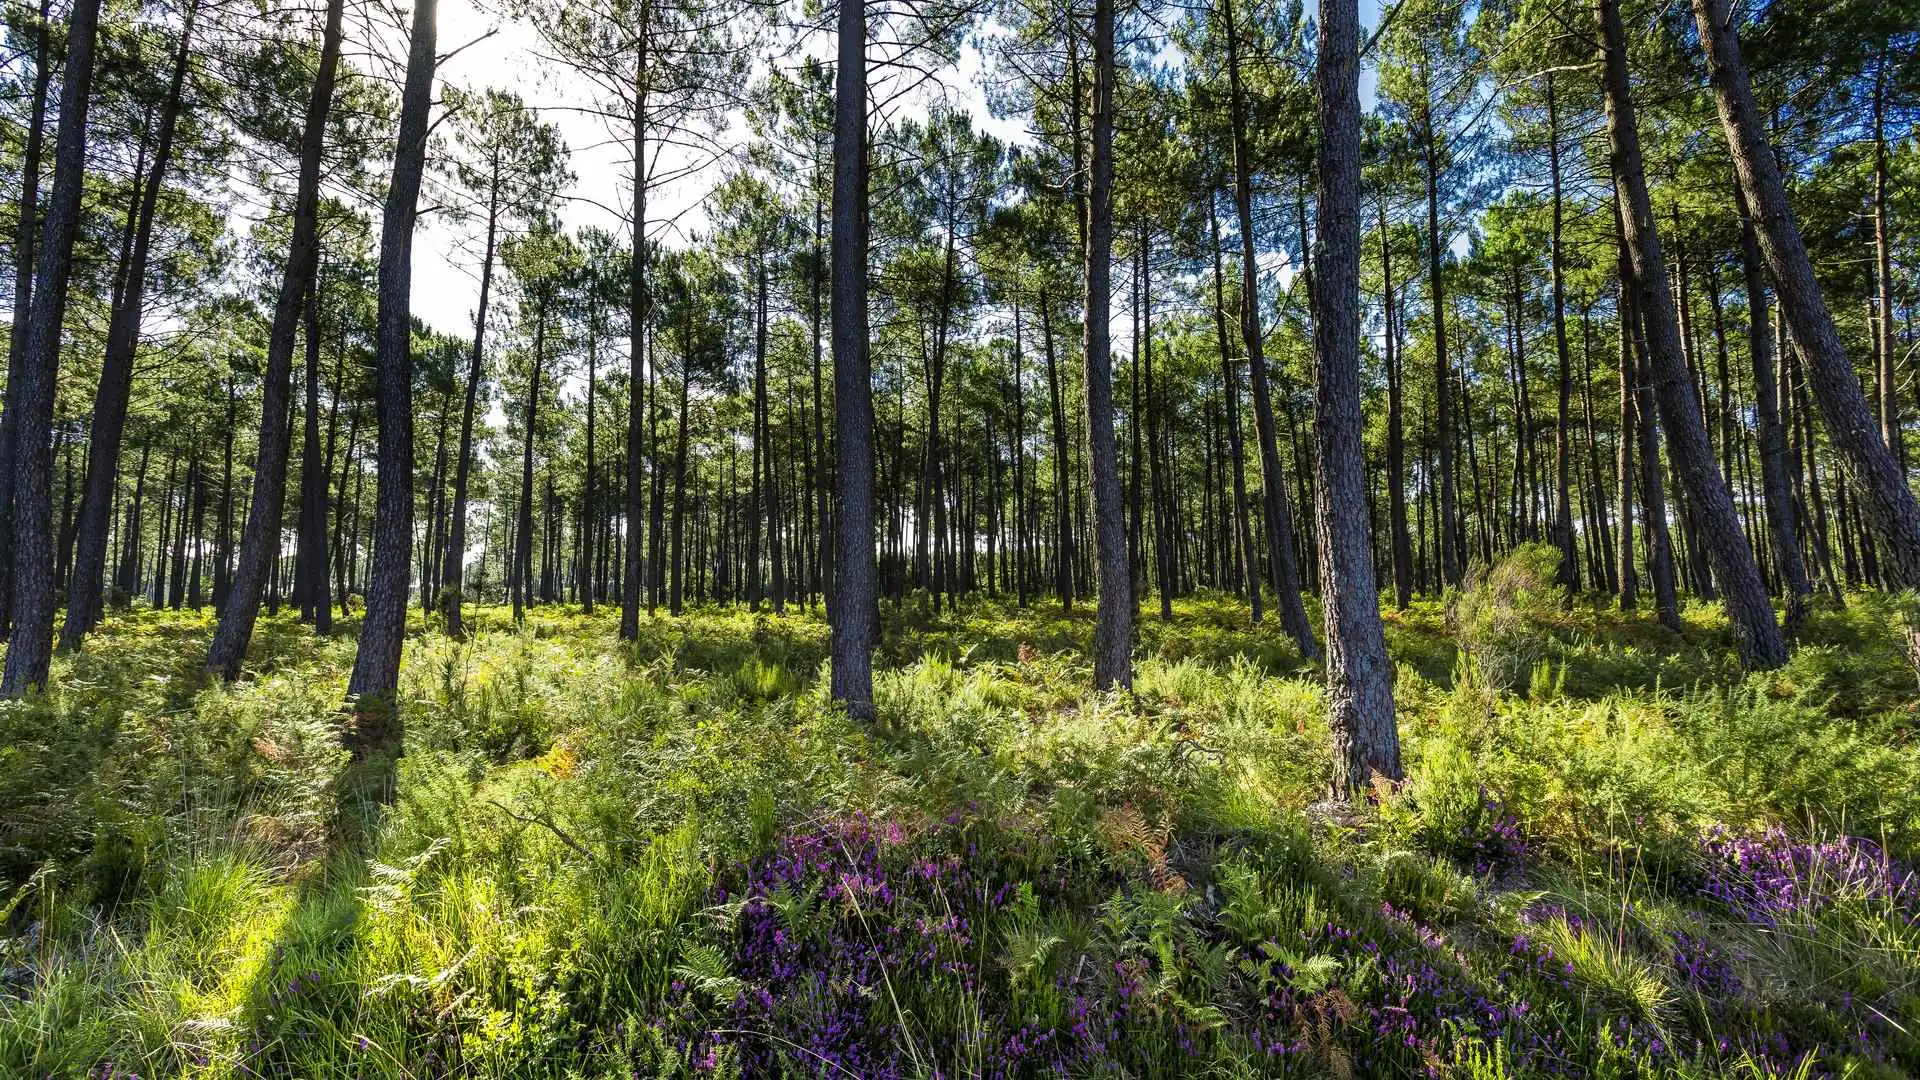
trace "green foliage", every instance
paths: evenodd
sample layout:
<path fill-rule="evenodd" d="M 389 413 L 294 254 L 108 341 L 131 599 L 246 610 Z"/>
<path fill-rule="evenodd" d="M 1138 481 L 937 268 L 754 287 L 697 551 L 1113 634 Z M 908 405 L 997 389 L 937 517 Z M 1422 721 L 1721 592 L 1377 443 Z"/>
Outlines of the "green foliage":
<path fill-rule="evenodd" d="M 1548 544 L 1531 543 L 1514 548 L 1490 566 L 1476 564 L 1469 570 L 1465 583 L 1448 608 L 1448 626 L 1460 645 L 1463 665 L 1470 679 L 1494 691 L 1509 690 L 1529 678 L 1547 653 L 1544 637 L 1566 601 L 1565 589 L 1557 583 L 1561 553 Z"/>
<path fill-rule="evenodd" d="M 918 653 L 876 680 L 883 724 L 864 729 L 827 706 L 819 684 L 825 631 L 814 619 L 715 612 L 643 621 L 639 642 L 620 647 L 609 621 L 536 608 L 517 631 L 482 607 L 471 640 L 413 639 L 401 692 L 408 741 L 387 806 L 360 801 L 336 744 L 349 643 L 266 620 L 262 674 L 233 686 L 203 685 L 185 663 L 211 628 L 198 617 L 150 615 L 110 622 L 87 654 L 61 658 L 55 695 L 1 707 L 8 887 L 0 949 L 0 1074 L 382 1076 L 752 1075 L 813 1069 L 805 1034 L 843 1021 L 904 1068 L 984 1073 L 1016 1033 L 1052 1032 L 1103 1073 L 1269 1075 L 1253 1039 L 1286 1041 L 1302 1075 L 1381 1075 L 1441 1065 L 1459 1076 L 1538 1075 L 1524 1039 L 1547 1039 L 1589 1073 L 1729 1077 L 1913 1067 L 1920 995 L 1913 899 L 1824 846 L 1796 881 L 1815 901 L 1756 918 L 1707 887 L 1728 873 L 1708 836 L 1867 836 L 1900 861 L 1916 855 L 1915 751 L 1901 733 L 1912 698 L 1895 618 L 1870 601 L 1815 614 L 1796 662 L 1775 674 L 1723 676 L 1712 626 L 1634 645 L 1641 625 L 1534 590 L 1481 587 L 1505 608 L 1458 603 L 1486 628 L 1517 618 L 1558 629 L 1544 654 L 1557 692 L 1516 695 L 1454 670 L 1438 610 L 1421 605 L 1393 616 L 1408 777 L 1357 817 L 1324 815 L 1327 750 L 1319 682 L 1232 630 L 1223 601 L 1182 601 L 1194 634 L 1154 627 L 1132 697 L 1089 695 L 1079 619 L 985 607 L 894 622 L 890 647 Z M 753 1020 L 770 977 L 749 946 L 749 925 L 778 927 L 798 964 L 839 964 L 880 942 L 918 941 L 862 982 L 783 991 Z M 742 885 L 800 842 L 841 869 L 751 894 Z M 1711 1049 L 1725 1032 L 1775 1034 L 1819 1051 L 1784 1059 L 1763 1040 Z M 1495 1032 L 1475 1000 L 1528 1010 Z M 1419 1053 L 1377 1029 L 1412 1022 Z M 1674 686 L 1659 672 L 1702 673 Z"/>

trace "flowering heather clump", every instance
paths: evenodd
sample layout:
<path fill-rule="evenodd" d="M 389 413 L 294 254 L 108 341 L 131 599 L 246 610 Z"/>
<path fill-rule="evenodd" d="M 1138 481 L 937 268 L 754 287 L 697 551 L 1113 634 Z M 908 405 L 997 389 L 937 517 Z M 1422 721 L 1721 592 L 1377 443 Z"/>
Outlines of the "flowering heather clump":
<path fill-rule="evenodd" d="M 740 983 L 724 1006 L 724 1023 L 682 1040 L 682 1049 L 695 1064 L 713 1060 L 715 1044 L 732 1045 L 745 1075 L 769 1075 L 795 1068 L 879 1078 L 915 1075 L 930 1061 L 939 1075 L 958 1063 L 978 1062 L 977 1075 L 995 1077 L 1094 1068 L 1117 1042 L 1153 1019 L 1129 1015 L 1142 997 L 1142 972 L 1118 963 L 1104 977 L 1084 970 L 1064 971 L 1050 984 L 1063 1009 L 1048 1022 L 1017 1014 L 988 989 L 1002 973 L 980 966 L 986 943 L 977 922 L 1012 904 L 1021 888 L 950 821 L 911 839 L 897 826 L 856 818 L 782 838 L 772 853 L 735 867 L 713 891 L 715 904 L 738 910 L 728 959 Z M 932 1039 L 917 1018 L 953 1000 L 974 1003 L 982 1013 L 960 1041 Z M 1042 895 L 1055 895 L 1065 882 L 1057 878 L 1030 886 Z M 683 1005 L 690 997 L 682 982 L 673 991 Z"/>
<path fill-rule="evenodd" d="M 1743 986 L 1723 950 L 1709 939 L 1683 931 L 1673 931 L 1671 935 L 1673 969 L 1685 985 L 1705 993 L 1724 996 L 1738 994 Z"/>
<path fill-rule="evenodd" d="M 1465 790 L 1446 800 L 1444 812 L 1428 809 L 1429 819 L 1423 828 L 1426 844 L 1434 853 L 1447 855 L 1480 879 L 1511 880 L 1525 872 L 1529 851 L 1529 845 L 1516 815 L 1511 812 L 1502 799 L 1484 785 L 1476 785 L 1470 794 Z"/>
<path fill-rule="evenodd" d="M 1751 921 L 1773 928 L 1781 917 L 1790 914 L 1817 914 L 1845 898 L 1890 904 L 1910 924 L 1920 920 L 1920 878 L 1870 841 L 1846 836 L 1824 841 L 1796 841 L 1777 827 L 1756 835 L 1734 834 L 1720 828 L 1708 834 L 1703 844 L 1707 875 L 1702 891 Z"/>

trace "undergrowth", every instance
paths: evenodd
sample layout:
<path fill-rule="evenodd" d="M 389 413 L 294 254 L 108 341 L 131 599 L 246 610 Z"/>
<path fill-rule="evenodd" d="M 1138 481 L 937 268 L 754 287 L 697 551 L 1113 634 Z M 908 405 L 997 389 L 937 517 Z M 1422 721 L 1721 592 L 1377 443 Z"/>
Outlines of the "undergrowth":
<path fill-rule="evenodd" d="M 1870 595 L 1815 611 L 1787 668 L 1742 676 L 1716 613 L 1690 608 L 1680 635 L 1508 566 L 1456 601 L 1387 613 L 1408 774 L 1355 812 L 1329 813 L 1322 683 L 1275 626 L 1250 627 L 1228 598 L 1180 600 L 1172 623 L 1141 621 L 1135 697 L 1089 693 L 1087 618 L 981 600 L 937 615 L 915 600 L 887 610 L 873 727 L 851 724 L 825 700 L 826 627 L 817 616 L 715 609 L 643 621 L 639 642 L 617 642 L 611 617 L 537 608 L 520 629 L 484 608 L 467 643 L 424 632 L 410 640 L 401 687 L 407 745 L 386 803 L 367 801 L 337 745 L 354 625 L 323 639 L 283 617 L 264 619 L 246 680 L 208 687 L 196 672 L 211 625 L 203 615 L 143 612 L 109 621 L 83 654 L 58 660 L 51 697 L 0 705 L 0 1075 L 12 1077 L 1293 1076 L 1894 1077 L 1920 1071 L 1920 753 L 1895 601 Z"/>

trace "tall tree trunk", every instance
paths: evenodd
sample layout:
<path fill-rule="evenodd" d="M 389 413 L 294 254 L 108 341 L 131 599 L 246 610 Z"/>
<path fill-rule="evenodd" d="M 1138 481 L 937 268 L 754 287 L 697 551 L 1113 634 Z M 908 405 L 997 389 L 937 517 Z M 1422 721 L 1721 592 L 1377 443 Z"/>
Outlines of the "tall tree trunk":
<path fill-rule="evenodd" d="M 1014 527 L 1013 532 L 1013 580 L 1018 608 L 1026 608 L 1029 602 L 1029 549 L 1027 471 L 1025 450 L 1024 371 L 1024 345 L 1020 302 L 1016 293 L 1012 300 L 1014 331 L 1012 345 L 1013 376 L 1011 381 L 1012 417 L 1009 427 L 1009 450 L 1012 474 Z"/>
<path fill-rule="evenodd" d="M 1643 509 L 1643 535 L 1650 584 L 1653 590 L 1657 620 L 1676 632 L 1682 628 L 1679 616 L 1675 561 L 1660 460 L 1656 422 L 1657 409 L 1647 353 L 1643 315 L 1634 303 L 1624 313 L 1633 343 L 1635 371 L 1635 411 L 1641 505 Z M 1632 275 L 1623 251 L 1623 271 L 1629 297 L 1633 295 Z"/>
<path fill-rule="evenodd" d="M 192 562 L 186 589 L 185 601 L 187 606 L 198 612 L 203 606 L 203 567 L 205 556 L 204 526 L 207 491 L 204 469 L 196 458 L 196 480 L 193 491 L 193 503 L 190 527 L 193 544 Z M 71 493 L 71 476 L 69 476 L 69 493 Z"/>
<path fill-rule="evenodd" d="M 745 589 L 750 612 L 758 613 L 763 599 L 763 583 L 761 577 L 762 526 L 770 514 L 770 498 L 766 486 L 770 470 L 764 420 L 766 406 L 764 317 L 765 307 L 765 269 L 756 268 L 754 318 L 755 346 L 752 381 L 751 424 L 751 478 L 747 495 L 747 547 L 745 555 Z"/>
<path fill-rule="evenodd" d="M 1580 585 L 1576 559 L 1571 498 L 1571 362 L 1565 315 L 1563 233 L 1563 201 L 1558 113 L 1554 76 L 1550 71 L 1545 79 L 1549 122 L 1549 153 L 1552 194 L 1551 277 L 1555 341 L 1558 363 L 1558 398 L 1556 443 L 1554 528 L 1556 541 L 1562 552 L 1561 580 L 1569 589 L 1578 589 Z"/>
<path fill-rule="evenodd" d="M 1812 587 L 1802 554 L 1787 457 L 1787 438 L 1782 421 L 1765 286 L 1757 237 L 1743 196 L 1735 191 L 1742 222 L 1741 260 L 1747 301 L 1749 342 L 1755 388 L 1756 412 L 1766 513 L 1780 580 L 1786 595 L 1786 626 L 1790 632 L 1802 624 Z"/>
<path fill-rule="evenodd" d="M 647 576 L 647 609 L 650 616 L 666 598 L 666 506 L 668 470 L 659 462 L 659 377 L 653 365 L 649 363 L 644 385 L 647 397 L 646 416 L 647 455 L 652 461 L 649 504 Z"/>
<path fill-rule="evenodd" d="M 302 462 L 303 554 L 307 577 L 304 601 L 310 605 L 316 633 L 329 634 L 332 628 L 331 598 L 328 581 L 327 534 L 329 473 L 323 461 L 318 417 L 320 349 L 319 286 L 317 275 L 307 297 L 306 314 L 305 427 Z"/>
<path fill-rule="evenodd" d="M 1233 359 L 1226 322 L 1221 242 L 1217 217 L 1210 202 L 1208 214 L 1212 242 L 1215 331 L 1220 353 L 1221 376 L 1224 389 L 1224 408 L 1227 414 L 1228 448 L 1231 460 L 1233 511 L 1240 555 L 1240 571 L 1250 608 L 1250 621 L 1257 625 L 1262 619 L 1261 571 L 1252 529 L 1245 480 L 1245 458 L 1238 391 L 1239 376 Z"/>
<path fill-rule="evenodd" d="M 1316 422 L 1322 594 L 1326 610 L 1329 721 L 1333 736 L 1333 787 L 1336 798 L 1363 793 L 1376 777 L 1399 780 L 1401 767 L 1393 694 L 1395 671 L 1385 645 L 1375 576 L 1364 460 L 1359 305 L 1361 192 L 1358 17 L 1356 0 L 1320 0 L 1320 35 L 1316 73 L 1320 126 L 1318 213 L 1314 260 L 1318 279 L 1311 295 L 1317 362 Z"/>
<path fill-rule="evenodd" d="M 10 382 L 13 496 L 12 632 L 0 684 L 0 696 L 17 697 L 46 685 L 50 665 L 54 611 L 51 458 L 52 423 L 62 331 L 75 235 L 78 229 L 84 185 L 87 117 L 94 66 L 100 0 L 76 0 L 69 24 L 52 187 L 40 243 L 24 349 L 20 359 L 17 395 Z"/>
<path fill-rule="evenodd" d="M 278 546 L 289 442 L 287 419 L 292 352 L 303 299 L 316 271 L 318 256 L 317 225 L 319 182 L 323 144 L 340 52 L 343 0 L 329 0 L 319 67 L 306 114 L 288 258 L 277 297 L 264 374 L 260 436 L 253 475 L 253 485 L 238 560 L 205 662 L 207 671 L 230 681 L 239 675 Z"/>
<path fill-rule="evenodd" d="M 642 0 L 640 13 L 635 74 L 632 142 L 634 177 L 632 198 L 633 238 L 628 280 L 629 324 L 629 402 L 627 423 L 626 497 L 625 522 L 627 541 L 618 636 L 622 640 L 636 640 L 646 551 L 640 542 L 640 531 L 645 512 L 645 454 L 652 449 L 647 430 L 648 422 L 643 391 L 647 383 L 645 348 L 650 299 L 647 284 L 647 198 L 649 182 L 647 135 L 649 94 L 652 87 L 648 37 L 651 5 Z"/>
<path fill-rule="evenodd" d="M 1385 198 L 1378 200 L 1379 229 L 1383 286 L 1384 344 L 1388 396 L 1386 466 L 1392 570 L 1396 608 L 1404 609 L 1411 603 L 1414 581 L 1412 546 L 1409 531 L 1406 486 L 1403 373 L 1401 368 L 1400 325 L 1392 270 L 1391 235 L 1387 220 Z"/>
<path fill-rule="evenodd" d="M 1889 211 L 1889 165 L 1885 126 L 1887 107 L 1887 46 L 1883 43 L 1876 65 L 1873 112 L 1874 164 L 1874 217 L 1877 296 L 1877 350 L 1880 360 L 1877 382 L 1882 437 L 1904 472 L 1906 466 L 1901 405 L 1898 393 L 1899 372 L 1897 343 L 1893 328 L 1894 309 Z"/>
<path fill-rule="evenodd" d="M 519 505 L 516 521 L 516 534 L 510 592 L 513 620 L 517 625 L 523 621 L 525 606 L 531 595 L 532 544 L 534 540 L 533 507 L 533 463 L 541 379 L 544 359 L 547 311 L 546 285 L 542 282 L 537 302 L 536 322 L 526 400 L 523 412 L 524 432 Z"/>
<path fill-rule="evenodd" d="M 463 612 L 464 562 L 470 474 L 473 463 L 474 425 L 478 390 L 484 377 L 484 344 L 498 229 L 500 189 L 501 180 L 497 163 L 490 179 L 487 220 L 474 332 L 464 395 L 459 447 L 456 460 L 452 508 L 447 531 L 446 551 L 441 565 L 445 632 L 456 639 L 464 637 Z"/>
<path fill-rule="evenodd" d="M 350 414 L 338 482 L 338 511 L 335 517 L 333 541 L 335 583 L 343 616 L 349 611 L 351 585 L 349 570 L 357 545 L 348 532 L 348 524 L 350 517 L 357 522 L 358 498 L 358 476 L 354 476 L 353 495 L 349 495 L 348 480 L 352 473 L 361 411 L 353 408 Z"/>
<path fill-rule="evenodd" d="M 232 571 L 233 477 L 234 453 L 237 423 L 238 395 L 230 372 L 226 379 L 226 397 L 220 506 L 218 513 L 213 598 L 216 609 L 223 604 L 229 591 Z"/>
<path fill-rule="evenodd" d="M 596 561 L 596 516 L 599 512 L 596 497 L 596 413 L 597 367 L 600 321 L 600 309 L 595 301 L 589 328 L 584 462 L 580 519 L 578 589 L 583 613 L 593 614 L 596 594 L 600 586 Z"/>
<path fill-rule="evenodd" d="M 190 4 L 185 13 L 181 38 L 176 50 L 172 78 L 162 107 L 152 167 L 140 184 L 140 201 L 124 276 L 124 287 L 110 325 L 90 427 L 87 479 L 81 500 L 74 582 L 69 590 L 68 611 L 61 633 L 61 648 L 74 650 L 102 617 L 107 542 L 113 489 L 117 481 L 132 382 L 134 360 L 140 337 L 153 220 L 170 161 L 180 105 L 191 54 L 191 35 L 198 4 Z"/>
<path fill-rule="evenodd" d="M 687 461 L 689 440 L 688 425 L 694 342 L 690 330 L 683 335 L 682 365 L 679 400 L 675 431 L 675 448 L 673 460 L 673 497 L 671 526 L 671 549 L 669 558 L 670 588 L 668 599 L 670 614 L 677 616 L 683 614 L 685 554 L 684 531 L 686 505 Z"/>
<path fill-rule="evenodd" d="M 1443 278 L 1443 252 L 1446 246 L 1440 228 L 1438 191 L 1437 138 L 1433 128 L 1430 108 L 1423 107 L 1423 158 L 1426 184 L 1428 273 L 1434 338 L 1435 417 L 1439 475 L 1437 521 L 1441 578 L 1443 585 L 1459 584 L 1464 560 L 1463 546 L 1464 532 L 1457 507 L 1454 433 L 1452 415 L 1452 372 L 1448 356 L 1447 311 Z"/>
<path fill-rule="evenodd" d="M 1169 623 L 1173 617 L 1172 603 L 1176 573 L 1172 539 L 1175 527 L 1171 515 L 1169 484 L 1161 455 L 1160 404 L 1154 376 L 1153 359 L 1151 269 L 1151 232 L 1143 222 L 1141 230 L 1140 277 L 1140 303 L 1141 349 L 1144 361 L 1147 399 L 1145 404 L 1156 570 L 1155 577 L 1161 619 Z"/>
<path fill-rule="evenodd" d="M 1056 590 L 1065 611 L 1070 613 L 1074 594 L 1073 582 L 1074 542 L 1068 439 L 1062 390 L 1060 385 L 1052 332 L 1050 299 L 1042 290 L 1039 301 L 1042 324 L 1043 349 L 1046 360 L 1054 445 L 1056 512 L 1056 533 L 1055 552 Z"/>
<path fill-rule="evenodd" d="M 1786 662 L 1786 646 L 1727 487 L 1719 473 L 1682 356 L 1672 298 L 1645 182 L 1634 106 L 1628 84 L 1626 48 L 1616 0 L 1597 0 L 1595 11 L 1604 51 L 1604 95 L 1618 197 L 1648 347 L 1649 373 L 1653 381 L 1675 473 L 1684 486 L 1708 546 L 1713 572 L 1718 579 L 1743 663 L 1752 668 L 1772 668 Z M 1916 535 L 1920 535 L 1920 509 L 1916 509 Z"/>
<path fill-rule="evenodd" d="M 13 515 L 15 432 L 19 417 L 19 392 L 26 384 L 24 365 L 27 330 L 31 323 L 38 203 L 47 97 L 52 74 L 49 52 L 51 0 L 41 0 L 34 31 L 34 75 L 32 96 L 20 166 L 22 187 L 18 201 L 14 248 L 13 330 L 9 341 L 6 394 L 0 409 L 0 642 L 7 639 L 12 623 L 14 535 Z"/>
<path fill-rule="evenodd" d="M 372 565 L 359 644 L 347 692 L 354 709 L 354 724 L 346 743 L 357 756 L 399 753 L 402 729 L 395 698 L 406 626 L 413 526 L 413 424 L 411 395 L 410 312 L 411 257 L 418 197 L 422 182 L 436 62 L 437 0 L 416 0 L 393 167 L 383 215 L 376 326 L 377 506 Z"/>
<path fill-rule="evenodd" d="M 1091 135 L 1091 165 L 1085 257 L 1085 312 L 1083 353 L 1090 471 L 1099 586 L 1092 652 L 1094 688 L 1132 688 L 1131 650 L 1133 606 L 1124 514 L 1125 505 L 1119 477 L 1113 415 L 1110 324 L 1112 231 L 1114 46 L 1114 0 L 1095 0 L 1093 34 L 1094 60 Z"/>
<path fill-rule="evenodd" d="M 168 550 L 171 532 L 173 500 L 177 492 L 175 480 L 180 450 L 176 445 L 168 450 L 166 476 L 160 495 L 160 521 L 156 536 L 154 569 L 149 594 L 149 607 L 156 611 L 164 608 L 168 561 Z"/>
<path fill-rule="evenodd" d="M 1619 401 L 1616 478 L 1619 511 L 1616 560 L 1618 583 L 1618 605 L 1621 611 L 1636 611 L 1638 604 L 1638 579 L 1634 542 L 1635 433 L 1637 429 L 1634 388 L 1636 363 L 1633 343 L 1635 334 L 1630 283 L 1624 275 L 1619 279 Z M 1623 270 L 1627 265 L 1623 255 L 1621 262 Z"/>
<path fill-rule="evenodd" d="M 1778 305 L 1806 362 L 1807 376 L 1836 454 L 1847 471 L 1866 522 L 1877 537 L 1888 586 L 1898 589 L 1920 587 L 1920 510 L 1894 452 L 1879 432 L 1817 282 L 1751 90 L 1742 51 L 1727 0 L 1692 0 L 1702 46 L 1736 174 L 1753 217 L 1759 249 L 1778 288 Z"/>
<path fill-rule="evenodd" d="M 1590 307 L 1582 310 L 1582 402 L 1588 462 L 1588 485 L 1591 496 L 1584 505 L 1588 522 L 1588 550 L 1591 573 L 1594 579 L 1603 582 L 1606 590 L 1618 594 L 1620 587 L 1618 568 L 1612 559 L 1614 549 L 1610 527 L 1592 390 Z"/>
<path fill-rule="evenodd" d="M 1240 80 L 1237 25 L 1232 0 L 1222 0 L 1226 34 L 1235 181 L 1234 195 L 1241 241 L 1242 296 L 1240 310 L 1242 335 L 1248 359 L 1257 437 L 1262 463 L 1262 484 L 1270 570 L 1283 625 L 1306 659 L 1321 655 L 1300 596 L 1300 583 L 1295 551 L 1296 545 L 1278 449 L 1259 318 L 1259 296 L 1252 213 L 1251 168 Z"/>

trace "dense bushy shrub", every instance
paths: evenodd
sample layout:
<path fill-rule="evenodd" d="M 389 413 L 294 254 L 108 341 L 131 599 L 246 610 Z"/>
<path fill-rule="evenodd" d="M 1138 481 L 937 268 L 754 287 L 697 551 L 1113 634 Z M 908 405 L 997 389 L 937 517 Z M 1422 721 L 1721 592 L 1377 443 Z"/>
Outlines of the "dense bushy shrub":
<path fill-rule="evenodd" d="M 1561 554 L 1557 548 L 1543 543 L 1528 543 L 1515 548 L 1490 565 L 1475 563 L 1469 570 L 1461 589 L 1451 600 L 1448 610 L 1448 629 L 1456 636 L 1468 674 L 1480 685 L 1499 692 L 1522 684 L 1547 655 L 1546 640 L 1550 622 L 1566 604 L 1566 590 L 1558 581 Z"/>

